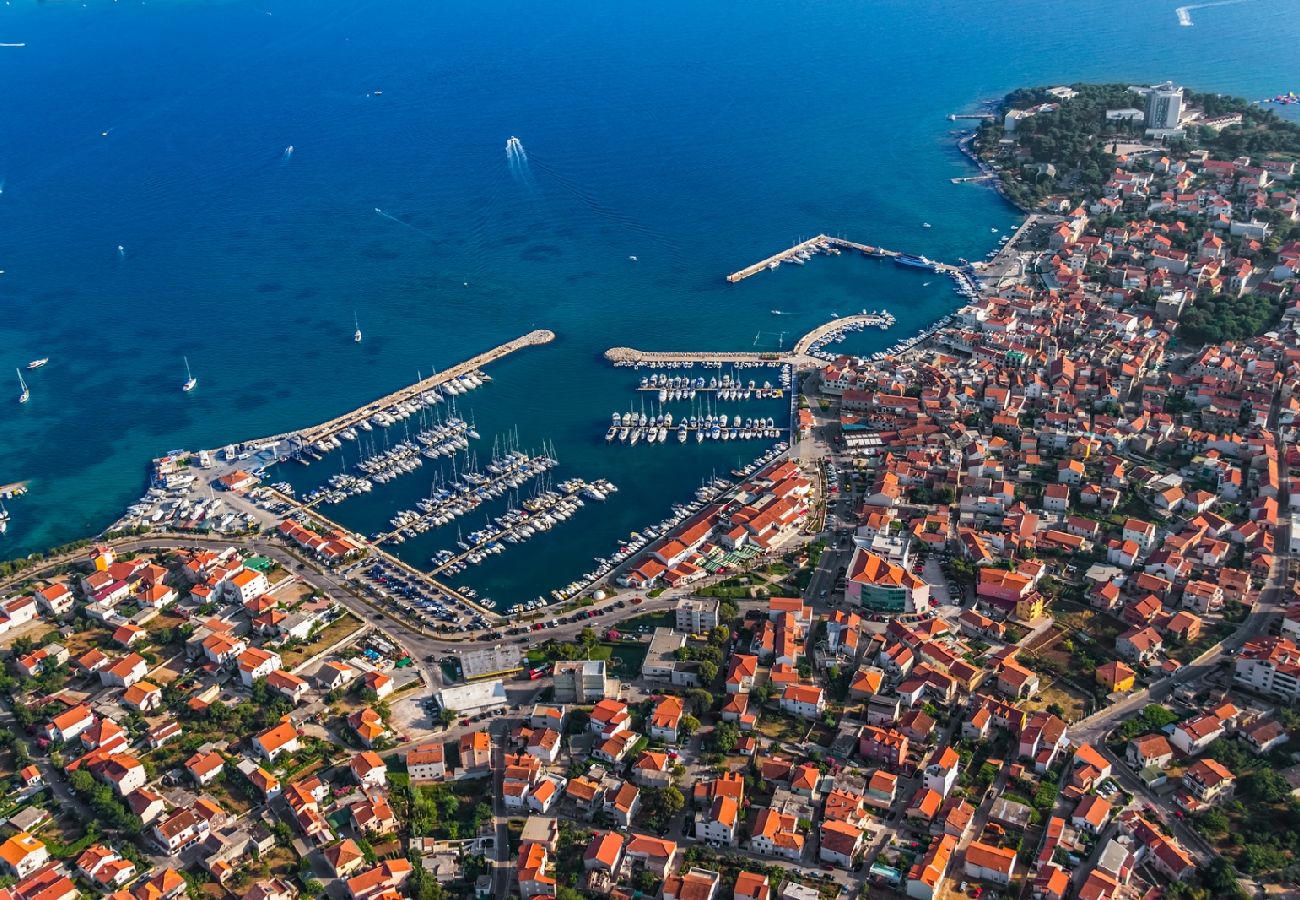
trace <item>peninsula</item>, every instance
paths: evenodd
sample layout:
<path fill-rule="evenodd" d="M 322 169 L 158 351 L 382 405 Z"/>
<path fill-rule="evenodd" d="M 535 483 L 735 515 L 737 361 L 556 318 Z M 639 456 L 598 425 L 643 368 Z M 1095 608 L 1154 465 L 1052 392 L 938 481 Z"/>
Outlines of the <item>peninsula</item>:
<path fill-rule="evenodd" d="M 322 511 L 437 457 L 463 452 L 475 427 L 452 410 L 456 396 L 485 387 L 499 358 L 554 339 L 539 330 L 316 427 L 154 460 L 151 489 L 112 530 L 83 545 L 9 565 L 0 581 L 0 759 L 8 803 L 0 859 L 4 896 L 152 900 L 183 895 L 246 898 L 662 897 L 666 900 L 828 900 L 877 896 L 1238 897 L 1292 878 L 1300 819 L 1294 751 L 1300 696 L 1300 129 L 1253 105 L 1168 84 L 1035 87 L 1010 93 L 967 143 L 987 177 L 1028 215 L 985 261 L 923 264 L 952 277 L 960 309 L 870 359 L 834 353 L 835 339 L 851 329 L 892 325 L 885 311 L 835 319 L 776 354 L 609 351 L 614 375 L 637 366 L 663 406 L 701 392 L 713 402 L 788 401 L 789 426 L 710 413 L 706 428 L 719 440 L 780 439 L 677 504 L 582 582 L 506 607 L 446 585 L 443 574 L 598 504 L 618 486 L 582 478 L 544 488 L 427 572 L 388 550 L 395 537 L 439 526 L 547 470 L 546 453 L 500 448 L 379 536 L 355 533 Z M 384 442 L 308 497 L 275 480 L 278 467 L 317 464 L 369 434 Z M 819 251 L 878 249 L 821 235 L 735 273 L 727 290 L 749 291 L 748 276 Z M 662 444 L 673 422 L 660 415 L 610 427 Z"/>

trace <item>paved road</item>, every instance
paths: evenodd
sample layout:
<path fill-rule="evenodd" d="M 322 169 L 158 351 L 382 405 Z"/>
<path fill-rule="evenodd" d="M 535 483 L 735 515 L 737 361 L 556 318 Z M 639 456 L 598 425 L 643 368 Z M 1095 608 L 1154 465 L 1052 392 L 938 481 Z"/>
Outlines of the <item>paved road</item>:
<path fill-rule="evenodd" d="M 1099 742 L 1124 719 L 1136 713 L 1148 703 L 1160 701 L 1169 696 L 1177 686 L 1196 682 L 1212 673 L 1226 659 L 1265 630 L 1272 618 L 1286 609 L 1285 581 L 1289 559 L 1285 554 L 1279 554 L 1254 606 L 1234 632 L 1208 649 L 1195 660 L 1149 686 L 1071 726 L 1071 736 L 1076 743 L 1086 741 Z M 1279 531 L 1277 546 L 1285 549 L 1289 540 L 1288 529 L 1284 528 Z"/>

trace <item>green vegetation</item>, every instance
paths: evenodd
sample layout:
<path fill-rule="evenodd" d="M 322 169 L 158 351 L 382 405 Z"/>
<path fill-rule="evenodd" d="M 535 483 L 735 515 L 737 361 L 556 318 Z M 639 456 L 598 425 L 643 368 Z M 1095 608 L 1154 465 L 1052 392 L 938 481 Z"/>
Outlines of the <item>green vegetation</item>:
<path fill-rule="evenodd" d="M 684 808 L 685 804 L 684 794 L 675 786 L 669 785 L 662 788 L 647 787 L 641 790 L 642 813 L 646 826 L 659 834 L 665 833 L 673 816 Z"/>
<path fill-rule="evenodd" d="M 119 829 L 132 836 L 139 834 L 144 828 L 140 818 L 131 813 L 108 785 L 96 781 L 87 769 L 81 768 L 73 772 L 70 778 L 70 784 L 74 792 L 84 800 L 94 813 L 96 821 L 111 828 Z"/>
<path fill-rule="evenodd" d="M 1217 343 L 1248 338 L 1264 333 L 1276 325 L 1280 318 L 1280 305 L 1271 298 L 1257 294 L 1236 297 L 1221 294 L 1195 301 L 1180 317 L 1177 334 L 1180 338 L 1193 343 Z"/>

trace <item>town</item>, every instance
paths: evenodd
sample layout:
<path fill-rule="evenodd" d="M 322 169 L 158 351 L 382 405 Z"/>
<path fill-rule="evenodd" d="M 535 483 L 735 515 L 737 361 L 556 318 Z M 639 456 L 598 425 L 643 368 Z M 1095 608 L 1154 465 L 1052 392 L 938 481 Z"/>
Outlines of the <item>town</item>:
<path fill-rule="evenodd" d="M 663 898 L 667 900 L 829 900 L 888 896 L 1073 898 L 1232 897 L 1294 884 L 1300 828 L 1300 589 L 1300 130 L 1261 110 L 1167 84 L 1145 87 L 1079 85 L 1013 93 L 967 148 L 1029 218 L 987 261 L 969 267 L 979 294 L 905 352 L 803 364 L 789 449 L 740 471 L 591 589 L 562 603 L 503 616 L 443 593 L 435 616 L 408 602 L 445 589 L 230 462 L 217 469 L 167 457 L 154 475 L 198 497 L 219 490 L 227 529 L 195 516 L 118 530 L 23 566 L 0 582 L 2 895 L 16 900 L 218 898 Z"/>

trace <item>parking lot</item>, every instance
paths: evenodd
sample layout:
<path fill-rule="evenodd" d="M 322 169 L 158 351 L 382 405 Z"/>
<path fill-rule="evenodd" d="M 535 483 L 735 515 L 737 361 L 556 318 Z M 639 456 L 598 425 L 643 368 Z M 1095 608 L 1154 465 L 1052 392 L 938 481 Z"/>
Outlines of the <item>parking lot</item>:
<path fill-rule="evenodd" d="M 400 569 L 382 560 L 370 559 L 342 571 L 345 575 L 377 604 L 415 620 L 418 624 L 432 631 L 448 633 L 487 627 L 488 622 L 481 614 L 464 612 L 457 603 Z"/>

